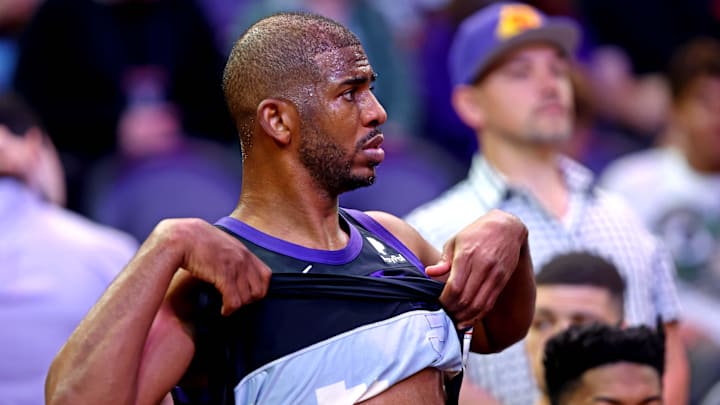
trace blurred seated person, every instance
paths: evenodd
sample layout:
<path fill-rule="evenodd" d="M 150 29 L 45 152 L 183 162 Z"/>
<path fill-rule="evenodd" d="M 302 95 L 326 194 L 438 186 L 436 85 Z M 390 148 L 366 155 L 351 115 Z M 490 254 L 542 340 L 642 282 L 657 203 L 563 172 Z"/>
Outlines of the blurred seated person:
<path fill-rule="evenodd" d="M 601 182 L 606 188 L 618 192 L 633 206 L 649 228 L 662 238 L 672 251 L 681 279 L 693 283 L 699 288 L 714 294 L 720 293 L 720 41 L 708 38 L 699 38 L 679 49 L 672 60 L 668 73 L 672 94 L 672 105 L 668 128 L 661 146 L 621 158 L 608 167 L 601 178 Z"/>
<path fill-rule="evenodd" d="M 212 31 L 196 0 L 42 0 L 21 38 L 13 85 L 42 119 L 60 154 L 68 179 L 68 207 L 80 210 L 86 174 L 97 160 L 114 152 L 116 144 L 115 132 L 122 109 L 135 97 L 138 76 L 151 76 L 160 83 L 165 98 L 174 102 L 181 111 L 184 130 L 194 136 L 230 143 L 234 138 L 233 124 L 227 111 L 219 83 L 222 73 L 223 57 L 215 45 Z"/>
<path fill-rule="evenodd" d="M 623 325 L 625 283 L 613 264 L 596 254 L 584 251 L 574 251 L 559 254 L 542 266 L 536 276 L 536 295 L 535 310 L 532 323 L 525 340 L 524 345 L 536 387 L 539 391 L 536 396 L 535 405 L 549 405 L 543 370 L 543 355 L 546 343 L 552 337 L 565 330 L 572 325 L 583 325 L 597 322 L 610 325 Z M 501 403 L 475 384 L 464 384 L 461 390 L 461 404 L 470 404 L 481 403 L 485 405 L 496 405 Z"/>
<path fill-rule="evenodd" d="M 15 96 L 3 95 L 0 99 L 0 233 L 0 324 L 5 325 L 5 330 L 0 336 L 0 397 L 4 404 L 44 404 L 43 391 L 45 377 L 52 359 L 90 308 L 135 252 L 137 244 L 130 236 L 99 225 L 56 205 L 63 201 L 62 171 L 55 151 L 33 114 Z"/>
<path fill-rule="evenodd" d="M 546 346 L 544 362 L 546 383 L 550 405 L 604 404 L 621 405 L 663 405 L 662 388 L 662 378 L 664 371 L 664 335 L 645 326 L 633 327 L 625 329 L 599 324 L 575 325 L 549 340 Z"/>
<path fill-rule="evenodd" d="M 161 219 L 173 217 L 197 217 L 211 221 L 223 216 L 229 206 L 235 205 L 239 197 L 242 172 L 241 162 L 237 158 L 241 152 L 233 153 L 232 149 L 186 135 L 182 130 L 180 112 L 172 103 L 155 99 L 150 99 L 131 104 L 124 111 L 119 120 L 117 153 L 100 161 L 89 174 L 85 199 L 85 210 L 91 218 L 129 233 L 139 240 L 145 239 Z"/>
<path fill-rule="evenodd" d="M 605 187 L 621 194 L 636 210 L 647 226 L 662 239 L 672 252 L 679 274 L 678 292 L 683 303 L 683 317 L 687 320 L 682 329 L 684 341 L 688 347 L 691 366 L 691 403 L 697 403 L 720 379 L 720 316 L 717 311 L 720 291 L 720 41 L 714 38 L 700 37 L 688 42 L 676 50 L 667 71 L 672 97 L 668 128 L 664 131 L 661 144 L 645 151 L 625 156 L 612 163 L 603 174 L 601 181 Z"/>
<path fill-rule="evenodd" d="M 572 325 L 582 325 L 597 323 L 618 326 L 623 324 L 624 282 L 613 264 L 599 256 L 586 252 L 572 252 L 558 255 L 541 268 L 536 277 L 536 301 L 534 318 L 525 341 L 525 347 L 537 385 L 540 390 L 540 397 L 536 405 L 549 405 L 547 390 L 544 383 L 543 356 L 546 343 L 550 338 L 565 330 Z"/>

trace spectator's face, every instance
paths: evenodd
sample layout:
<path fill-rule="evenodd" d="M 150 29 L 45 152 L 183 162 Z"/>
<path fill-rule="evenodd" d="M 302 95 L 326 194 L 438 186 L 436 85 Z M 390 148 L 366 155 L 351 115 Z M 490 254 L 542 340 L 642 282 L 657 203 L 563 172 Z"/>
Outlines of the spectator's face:
<path fill-rule="evenodd" d="M 656 370 L 649 366 L 633 363 L 623 362 L 603 366 L 588 370 L 580 378 L 579 385 L 560 400 L 561 405 L 662 405 L 662 398 L 661 379 Z"/>
<path fill-rule="evenodd" d="M 375 167 L 384 160 L 384 151 L 379 147 L 383 139 L 379 127 L 387 118 L 385 111 L 372 92 L 372 82 L 374 73 L 361 47 L 350 47 L 323 53 L 316 58 L 325 81 L 316 86 L 317 95 L 313 104 L 308 103 L 308 111 L 302 112 L 302 129 L 299 152 L 301 161 L 309 171 L 320 187 L 335 195 L 355 188 L 372 184 L 375 177 Z"/>
<path fill-rule="evenodd" d="M 482 125 L 483 136 L 495 136 L 516 144 L 556 144 L 569 138 L 572 130 L 572 94 L 568 62 L 553 46 L 542 44 L 526 45 L 506 55 L 476 86 L 477 92 L 477 104 L 482 112 Z"/>
<path fill-rule="evenodd" d="M 675 106 L 675 120 L 683 137 L 683 142 L 687 142 L 687 147 L 691 155 L 696 162 L 695 164 L 712 171 L 720 171 L 720 77 L 714 76 L 701 76 L 693 81 L 689 88 Z"/>
<path fill-rule="evenodd" d="M 526 339 L 526 349 L 530 360 L 533 373 L 540 388 L 544 392 L 544 372 L 542 362 L 545 344 L 551 337 L 573 325 L 580 325 L 596 322 L 615 325 L 621 323 L 621 310 L 618 303 L 613 300 L 611 294 L 605 289 L 590 286 L 568 285 L 541 285 L 537 287 L 535 311 L 534 317 Z"/>

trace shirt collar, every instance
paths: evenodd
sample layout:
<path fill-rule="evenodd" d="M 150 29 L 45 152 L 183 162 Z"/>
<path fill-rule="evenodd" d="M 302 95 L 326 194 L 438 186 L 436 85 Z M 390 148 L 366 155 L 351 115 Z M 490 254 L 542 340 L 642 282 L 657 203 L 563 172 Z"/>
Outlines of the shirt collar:
<path fill-rule="evenodd" d="M 489 206 L 499 206 L 501 202 L 509 198 L 513 193 L 520 192 L 519 189 L 510 185 L 506 177 L 492 166 L 483 156 L 478 154 L 474 156 L 472 162 L 468 177 L 471 187 L 478 197 L 481 200 Z M 577 162 L 566 156 L 560 155 L 558 158 L 558 166 L 569 190 L 574 193 L 586 194 L 590 194 L 594 187 L 595 180 L 592 172 Z"/>

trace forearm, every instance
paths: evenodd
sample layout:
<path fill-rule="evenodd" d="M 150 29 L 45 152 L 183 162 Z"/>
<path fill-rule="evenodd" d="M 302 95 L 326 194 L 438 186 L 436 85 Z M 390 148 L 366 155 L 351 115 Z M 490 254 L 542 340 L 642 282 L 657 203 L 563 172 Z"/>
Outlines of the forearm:
<path fill-rule="evenodd" d="M 688 403 L 689 395 L 689 368 L 686 350 L 679 334 L 677 322 L 665 324 L 666 342 L 665 371 L 663 381 L 663 398 L 665 403 L 683 405 Z"/>
<path fill-rule="evenodd" d="M 501 292 L 492 308 L 483 318 L 476 322 L 475 329 L 478 333 L 474 333 L 471 343 L 471 350 L 480 353 L 492 353 L 501 351 L 520 340 L 526 335 L 532 321 L 535 302 L 535 279 L 527 242 L 525 242 L 521 250 L 517 267 Z"/>
<path fill-rule="evenodd" d="M 162 302 L 171 280 L 182 261 L 182 250 L 172 232 L 154 232 L 140 248 L 137 254 L 111 285 L 77 328 L 56 357 L 49 371 L 46 383 L 46 404 L 112 403 L 132 404 L 136 402 L 139 371 L 148 333 Z"/>

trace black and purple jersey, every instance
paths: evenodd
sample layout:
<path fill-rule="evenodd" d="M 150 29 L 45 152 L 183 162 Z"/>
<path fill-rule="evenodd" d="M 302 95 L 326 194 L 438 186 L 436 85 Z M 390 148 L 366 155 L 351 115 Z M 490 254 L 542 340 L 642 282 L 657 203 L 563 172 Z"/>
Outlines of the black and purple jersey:
<path fill-rule="evenodd" d="M 262 300 L 243 307 L 228 317 L 219 317 L 220 295 L 211 288 L 202 298 L 203 309 L 198 314 L 197 367 L 207 369 L 213 403 L 260 404 L 351 404 L 373 397 L 398 382 L 428 367 L 438 368 L 452 377 L 461 371 L 460 341 L 452 321 L 437 301 L 444 284 L 428 278 L 420 261 L 381 225 L 362 212 L 341 209 L 341 223 L 350 236 L 346 248 L 332 251 L 309 249 L 265 234 L 234 218 L 224 217 L 215 224 L 239 239 L 273 270 L 268 296 Z"/>

